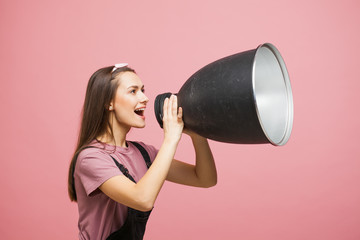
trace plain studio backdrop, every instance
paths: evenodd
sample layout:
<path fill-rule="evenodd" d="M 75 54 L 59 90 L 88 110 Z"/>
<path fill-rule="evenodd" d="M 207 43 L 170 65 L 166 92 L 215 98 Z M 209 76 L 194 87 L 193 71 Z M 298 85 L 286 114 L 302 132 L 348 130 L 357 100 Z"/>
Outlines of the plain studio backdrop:
<path fill-rule="evenodd" d="M 269 144 L 253 145 L 228 144 L 210 141 L 218 169 L 218 185 L 209 189 L 199 189 L 166 183 L 160 194 L 149 222 L 145 239 L 155 240 L 200 239 L 287 240 L 360 240 L 360 149 L 358 145 L 360 132 L 359 98 L 360 4 L 355 0 L 336 1 L 332 0 L 279 1 L 251 0 L 198 1 L 194 0 L 171 1 L 69 0 L 56 1 L 40 0 L 0 0 L 0 45 L 1 167 L 0 234 L 2 239 L 77 239 L 77 205 L 69 201 L 67 194 L 67 171 L 77 138 L 81 110 L 88 78 L 99 68 L 121 62 L 128 62 L 143 80 L 150 101 L 146 110 L 147 126 L 143 129 L 132 129 L 128 139 L 140 140 L 159 148 L 164 134 L 156 122 L 153 105 L 156 95 L 165 92 L 177 92 L 185 81 L 196 71 L 208 63 L 229 55 L 255 48 L 266 41 L 272 43 L 280 50 L 288 69 L 293 90 L 295 111 L 293 132 L 286 146 L 276 147 Z M 175 157 L 191 163 L 194 156 L 189 137 L 183 137 Z"/>

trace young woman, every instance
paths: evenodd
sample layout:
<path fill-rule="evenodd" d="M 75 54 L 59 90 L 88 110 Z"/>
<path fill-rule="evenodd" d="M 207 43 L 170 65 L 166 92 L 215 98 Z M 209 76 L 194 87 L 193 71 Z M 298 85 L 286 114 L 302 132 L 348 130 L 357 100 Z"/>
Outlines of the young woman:
<path fill-rule="evenodd" d="M 78 202 L 79 218 L 79 238 L 95 240 L 100 239 L 143 239 L 146 223 L 159 192 L 165 180 L 196 187 L 210 187 L 215 185 L 217 181 L 216 169 L 211 151 L 206 139 L 196 134 L 183 129 L 182 110 L 177 104 L 177 99 L 174 95 L 165 100 L 163 108 L 163 124 L 164 138 L 161 146 L 158 150 L 152 146 L 139 142 L 132 142 L 127 140 L 126 135 L 132 127 L 139 128 L 145 127 L 145 117 L 144 113 L 149 100 L 144 93 L 144 85 L 134 70 L 124 64 L 117 65 L 100 69 L 93 74 L 89 80 L 85 98 L 80 132 L 77 147 L 70 165 L 68 187 L 70 199 Z M 174 159 L 175 152 L 183 132 L 191 137 L 195 151 L 196 159 L 196 165 L 188 164 Z"/>

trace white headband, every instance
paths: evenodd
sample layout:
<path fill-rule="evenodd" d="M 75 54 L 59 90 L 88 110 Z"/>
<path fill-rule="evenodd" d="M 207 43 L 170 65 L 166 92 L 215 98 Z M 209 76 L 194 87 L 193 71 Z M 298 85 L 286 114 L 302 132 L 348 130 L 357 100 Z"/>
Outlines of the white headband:
<path fill-rule="evenodd" d="M 112 68 L 112 72 L 113 72 L 118 69 L 123 67 L 128 66 L 128 63 L 118 63 L 120 64 L 115 64 L 113 70 Z"/>

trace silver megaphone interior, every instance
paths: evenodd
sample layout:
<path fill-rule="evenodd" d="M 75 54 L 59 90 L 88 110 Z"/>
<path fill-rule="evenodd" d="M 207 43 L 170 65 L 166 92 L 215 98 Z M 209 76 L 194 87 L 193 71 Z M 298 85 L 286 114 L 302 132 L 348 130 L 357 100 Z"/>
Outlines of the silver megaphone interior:
<path fill-rule="evenodd" d="M 275 145 L 284 145 L 288 140 L 291 134 L 293 122 L 293 97 L 288 73 L 284 62 L 279 52 L 272 44 L 266 43 L 258 47 L 255 55 L 253 67 L 253 82 L 254 100 L 259 121 L 264 133 L 270 142 Z"/>

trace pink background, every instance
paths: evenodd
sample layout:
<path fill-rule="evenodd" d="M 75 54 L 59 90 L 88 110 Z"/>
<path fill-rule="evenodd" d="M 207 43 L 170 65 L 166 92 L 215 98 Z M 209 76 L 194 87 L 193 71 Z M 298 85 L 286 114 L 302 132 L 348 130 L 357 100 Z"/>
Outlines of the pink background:
<path fill-rule="evenodd" d="M 197 189 L 166 183 L 157 201 L 145 239 L 235 239 L 258 240 L 360 240 L 360 188 L 359 105 L 360 5 L 356 0 L 335 1 L 331 0 L 278 1 L 250 0 L 196 1 L 192 0 L 174 1 L 157 0 L 147 1 L 96 1 L 0 0 L 0 45 L 1 167 L 0 234 L 2 239 L 77 239 L 77 205 L 69 201 L 66 190 L 68 165 L 75 145 L 86 84 L 91 74 L 98 68 L 120 62 L 128 62 L 135 68 L 145 84 L 150 103 L 147 112 L 147 127 L 142 130 L 133 130 L 128 138 L 141 140 L 159 147 L 162 139 L 162 130 L 158 127 L 153 112 L 153 101 L 157 94 L 168 91 L 177 92 L 190 75 L 206 64 L 231 54 L 255 48 L 261 43 L 270 42 L 277 46 L 284 58 L 290 74 L 294 97 L 295 113 L 293 133 L 287 145 L 280 147 L 269 145 L 238 145 L 210 141 L 218 168 L 218 185 L 210 189 Z M 189 140 L 185 135 L 175 157 L 191 162 L 193 157 Z"/>

